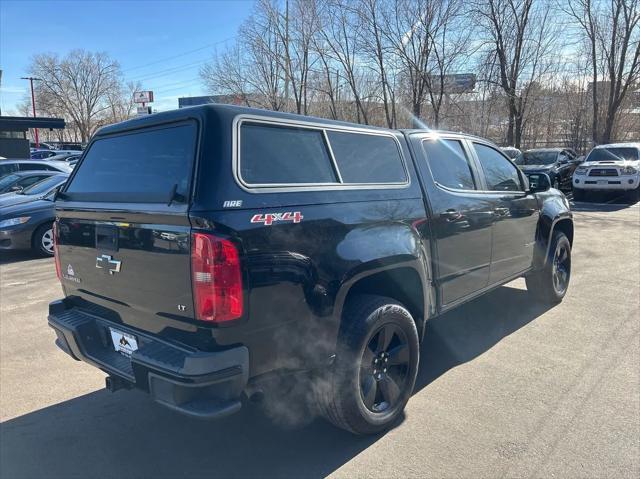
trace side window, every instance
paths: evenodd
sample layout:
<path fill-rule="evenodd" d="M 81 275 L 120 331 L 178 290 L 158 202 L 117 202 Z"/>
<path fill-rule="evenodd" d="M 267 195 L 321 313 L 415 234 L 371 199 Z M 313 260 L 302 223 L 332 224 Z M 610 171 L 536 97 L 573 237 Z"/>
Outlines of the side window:
<path fill-rule="evenodd" d="M 242 123 L 240 131 L 240 171 L 242 179 L 249 184 L 266 184 L 337 183 L 337 178 L 332 165 L 322 130 L 282 126 L 275 126 L 253 123 Z"/>
<path fill-rule="evenodd" d="M 48 175 L 46 176 L 34 176 L 25 178 L 19 181 L 18 182 L 17 184 L 23 188 L 31 185 L 43 179 L 48 177 Z"/>
<path fill-rule="evenodd" d="M 23 164 L 19 164 L 19 168 L 22 172 L 23 171 L 46 170 L 48 170 L 47 171 L 51 169 L 49 166 L 44 163 L 42 165 L 38 164 L 26 163 L 21 163 Z"/>
<path fill-rule="evenodd" d="M 0 164 L 0 177 L 4 176 L 17 170 L 18 169 L 16 164 L 14 163 L 10 163 L 12 164 Z"/>
<path fill-rule="evenodd" d="M 492 191 L 522 191 L 521 181 L 516 168 L 513 164 L 494 149 L 482 144 L 474 143 L 474 145 L 479 161 L 483 169 L 488 189 Z"/>
<path fill-rule="evenodd" d="M 327 131 L 328 138 L 341 176 L 344 183 L 401 183 L 406 182 L 406 175 L 398 147 L 394 139 L 388 136 L 332 131 Z"/>
<path fill-rule="evenodd" d="M 431 140 L 424 140 L 423 145 L 434 181 L 443 186 L 454 189 L 471 190 L 476 189 L 476 184 L 469 161 L 460 141 L 456 140 L 436 139 Z"/>

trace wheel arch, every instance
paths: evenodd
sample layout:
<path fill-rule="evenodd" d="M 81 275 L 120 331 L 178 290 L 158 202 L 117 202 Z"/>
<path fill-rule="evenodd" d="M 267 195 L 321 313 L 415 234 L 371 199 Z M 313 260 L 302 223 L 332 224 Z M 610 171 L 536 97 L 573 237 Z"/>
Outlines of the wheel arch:
<path fill-rule="evenodd" d="M 403 304 L 411 314 L 416 324 L 420 339 L 423 335 L 426 318 L 430 315 L 431 297 L 426 286 L 428 283 L 423 272 L 409 264 L 402 264 L 380 270 L 370 272 L 355 279 L 344 291 L 340 301 L 339 311 L 341 315 L 345 305 L 355 296 L 364 294 L 382 296 L 391 298 Z"/>
<path fill-rule="evenodd" d="M 538 238 L 536 252 L 534 259 L 534 268 L 542 268 L 548 261 L 549 249 L 551 246 L 551 239 L 556 231 L 562 231 L 567 237 L 571 246 L 573 246 L 574 234 L 574 226 L 572 217 L 569 215 L 564 215 L 556 217 L 552 220 L 545 221 L 541 221 L 538 228 Z"/>
<path fill-rule="evenodd" d="M 55 217 L 51 218 L 44 218 L 38 221 L 38 222 L 33 228 L 33 230 L 31 234 L 31 244 L 33 248 L 36 238 L 36 234 L 41 227 L 45 225 L 50 224 L 52 225 L 55 220 Z"/>

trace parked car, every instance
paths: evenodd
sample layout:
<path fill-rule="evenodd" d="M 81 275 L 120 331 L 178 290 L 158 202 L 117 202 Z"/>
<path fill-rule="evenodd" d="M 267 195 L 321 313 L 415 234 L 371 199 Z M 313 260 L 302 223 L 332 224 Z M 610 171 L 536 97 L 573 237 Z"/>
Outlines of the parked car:
<path fill-rule="evenodd" d="M 500 148 L 503 153 L 510 159 L 513 160 L 516 158 L 521 154 L 521 150 L 517 148 L 512 146 L 507 146 L 509 147 L 504 147 Z"/>
<path fill-rule="evenodd" d="M 82 155 L 77 152 L 69 153 L 71 152 L 64 152 L 45 159 L 44 161 L 59 161 L 68 162 L 74 159 L 77 159 Z"/>
<path fill-rule="evenodd" d="M 53 149 L 51 145 L 47 143 L 40 142 L 36 148 L 36 142 L 31 141 L 30 144 L 30 149 L 33 153 L 33 151 L 44 150 L 49 150 Z"/>
<path fill-rule="evenodd" d="M 579 161 L 575 153 L 570 149 L 556 148 L 549 148 L 545 149 L 533 149 L 522 152 L 514 161 L 525 173 L 544 173 L 549 175 L 553 188 L 566 191 L 571 189 L 571 180 L 573 172 L 578 165 Z"/>
<path fill-rule="evenodd" d="M 18 192 L 38 182 L 55 174 L 54 172 L 48 171 L 24 171 L 10 174 L 0 178 L 0 194 L 11 192 Z"/>
<path fill-rule="evenodd" d="M 0 250 L 16 250 L 31 249 L 42 255 L 53 256 L 53 241 L 52 224 L 55 217 L 54 202 L 54 196 L 59 188 L 68 178 L 68 174 L 55 174 L 17 193 L 6 193 L 0 195 Z"/>
<path fill-rule="evenodd" d="M 69 157 L 65 160 L 68 165 L 73 168 L 74 168 L 80 159 L 81 157 L 81 155 L 74 155 L 76 156 L 71 156 Z"/>
<path fill-rule="evenodd" d="M 30 158 L 34 160 L 39 160 L 46 159 L 48 158 L 56 155 L 56 151 L 51 149 L 41 150 L 37 149 L 39 150 L 35 150 L 30 153 Z"/>
<path fill-rule="evenodd" d="M 36 160 L 58 161 L 62 161 L 70 156 L 74 156 L 78 155 L 78 151 L 72 150 L 65 151 L 65 150 L 39 150 L 31 153 L 31 159 Z"/>
<path fill-rule="evenodd" d="M 611 191 L 625 193 L 632 202 L 640 199 L 640 143 L 618 143 L 614 144 L 598 145 L 591 150 L 585 160 L 575 171 L 573 175 L 573 191 L 574 199 L 579 201 L 585 199 L 591 193 L 597 191 Z"/>
<path fill-rule="evenodd" d="M 50 171 L 64 173 L 70 173 L 73 168 L 66 163 L 58 161 L 26 160 L 14 160 L 0 159 L 0 178 L 12 173 L 20 171 Z"/>
<path fill-rule="evenodd" d="M 66 297 L 50 304 L 48 322 L 57 334 L 56 344 L 69 355 L 106 371 L 109 390 L 134 387 L 146 391 L 160 404 L 196 418 L 217 418 L 241 408 L 241 397 L 269 393 L 269 378 L 287 373 L 309 379 L 321 412 L 335 425 L 356 433 L 375 433 L 390 427 L 399 417 L 412 392 L 418 368 L 421 342 L 429 319 L 523 275 L 532 301 L 560 302 L 566 294 L 571 273 L 572 216 L 566 196 L 550 187 L 547 174 L 531 174 L 532 183 L 495 145 L 483 139 L 461 134 L 420 130 L 398 131 L 226 105 L 204 105 L 145 117 L 102 128 L 93 138 L 81 161 L 56 199 L 56 268 Z"/>

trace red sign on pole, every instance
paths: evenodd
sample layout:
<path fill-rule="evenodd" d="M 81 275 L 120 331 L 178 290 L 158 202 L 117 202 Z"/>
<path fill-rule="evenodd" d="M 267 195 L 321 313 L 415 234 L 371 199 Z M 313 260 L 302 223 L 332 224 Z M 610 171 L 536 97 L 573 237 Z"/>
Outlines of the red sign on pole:
<path fill-rule="evenodd" d="M 154 101 L 153 96 L 153 91 L 139 91 L 134 93 L 134 102 L 137 103 L 150 103 Z"/>

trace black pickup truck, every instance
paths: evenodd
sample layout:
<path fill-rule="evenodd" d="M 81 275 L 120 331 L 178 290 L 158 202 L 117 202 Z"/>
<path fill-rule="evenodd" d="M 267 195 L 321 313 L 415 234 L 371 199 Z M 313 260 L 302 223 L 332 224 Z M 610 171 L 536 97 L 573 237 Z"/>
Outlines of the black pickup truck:
<path fill-rule="evenodd" d="M 419 345 L 430 319 L 518 277 L 525 277 L 532 301 L 561 302 L 569 284 L 573 230 L 572 216 L 565 195 L 551 188 L 546 174 L 527 177 L 492 144 L 482 139 L 461 134 L 420 130 L 396 131 L 287 114 L 222 105 L 209 105 L 156 114 L 100 129 L 56 200 L 55 244 L 57 272 L 66 297 L 50 304 L 48 323 L 56 331 L 58 346 L 76 360 L 83 360 L 106 372 L 108 389 L 137 388 L 147 391 L 156 402 L 191 416 L 211 419 L 237 411 L 246 398 L 261 393 L 271 377 L 302 372 L 312 378 L 317 409 L 336 425 L 356 433 L 375 433 L 389 427 L 398 417 L 412 393 L 419 361 Z"/>

